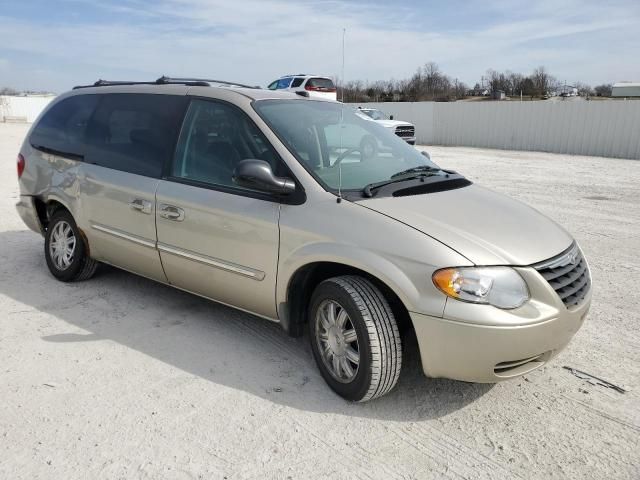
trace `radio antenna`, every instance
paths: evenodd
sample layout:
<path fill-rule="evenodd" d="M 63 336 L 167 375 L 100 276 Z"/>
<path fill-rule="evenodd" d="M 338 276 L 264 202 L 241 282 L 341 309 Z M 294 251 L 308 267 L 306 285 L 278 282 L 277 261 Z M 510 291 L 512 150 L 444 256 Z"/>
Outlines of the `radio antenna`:
<path fill-rule="evenodd" d="M 343 28 L 342 49 L 342 74 L 341 72 L 342 79 L 341 100 L 343 104 L 344 102 L 344 97 L 345 75 L 345 44 L 346 28 Z"/>
<path fill-rule="evenodd" d="M 340 150 L 342 155 L 343 144 L 343 134 L 344 106 L 345 75 L 345 44 L 346 28 L 343 28 L 342 47 L 342 57 L 341 90 L 341 107 L 340 130 Z M 338 166 L 339 172 L 339 179 L 338 194 L 337 203 L 340 203 L 342 200 L 341 190 L 342 184 L 342 162 L 340 162 Z"/>

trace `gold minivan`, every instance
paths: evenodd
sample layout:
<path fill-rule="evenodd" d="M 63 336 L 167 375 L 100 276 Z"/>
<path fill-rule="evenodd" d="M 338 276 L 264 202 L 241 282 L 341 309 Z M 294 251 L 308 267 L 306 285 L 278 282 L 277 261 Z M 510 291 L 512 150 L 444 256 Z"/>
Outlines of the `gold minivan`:
<path fill-rule="evenodd" d="M 53 101 L 30 130 L 17 159 L 21 198 L 16 208 L 28 227 L 44 235 L 44 252 L 49 271 L 60 281 L 89 279 L 102 262 L 280 323 L 288 335 L 299 336 L 308 328 L 311 349 L 323 377 L 333 390 L 346 399 L 363 402 L 385 394 L 395 386 L 401 370 L 403 338 L 414 329 L 425 375 L 475 382 L 494 382 L 522 375 L 548 362 L 563 349 L 583 323 L 591 301 L 591 279 L 586 259 L 570 233 L 532 208 L 472 183 L 459 173 L 443 169 L 390 131 L 345 104 L 215 81 L 161 78 L 154 82 L 99 82 L 89 87 L 78 87 Z M 359 141 L 345 145 L 345 133 Z"/>

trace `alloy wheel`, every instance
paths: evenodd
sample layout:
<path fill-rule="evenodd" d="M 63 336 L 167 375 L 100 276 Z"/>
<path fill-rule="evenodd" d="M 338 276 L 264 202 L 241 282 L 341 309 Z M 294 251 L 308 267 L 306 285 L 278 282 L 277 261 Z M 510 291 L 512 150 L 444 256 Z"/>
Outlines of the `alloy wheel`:
<path fill-rule="evenodd" d="M 333 300 L 324 300 L 319 306 L 316 313 L 314 330 L 317 344 L 323 363 L 333 378 L 342 383 L 350 383 L 356 377 L 360 362 L 360 355 L 357 334 L 353 324 L 346 310 L 337 302 Z"/>
<path fill-rule="evenodd" d="M 76 238 L 70 224 L 65 221 L 59 221 L 54 227 L 50 238 L 49 249 L 49 254 L 57 269 L 62 271 L 67 269 L 73 261 L 76 244 Z"/>

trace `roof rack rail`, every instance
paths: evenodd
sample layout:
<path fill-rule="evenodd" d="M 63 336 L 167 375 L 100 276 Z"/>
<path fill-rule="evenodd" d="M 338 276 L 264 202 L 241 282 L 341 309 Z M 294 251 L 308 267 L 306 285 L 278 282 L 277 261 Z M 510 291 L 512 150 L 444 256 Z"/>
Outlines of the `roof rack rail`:
<path fill-rule="evenodd" d="M 185 81 L 164 81 L 165 76 L 155 81 L 113 81 L 100 79 L 92 84 L 86 85 L 74 86 L 73 89 L 78 89 L 95 87 L 110 86 L 142 85 L 178 84 L 190 86 L 210 86 L 207 82 Z"/>
<path fill-rule="evenodd" d="M 73 89 L 78 89 L 95 87 L 108 86 L 139 85 L 175 85 L 198 86 L 211 86 L 211 83 L 246 88 L 261 88 L 259 87 L 244 85 L 239 83 L 220 80 L 199 79 L 191 78 L 175 78 L 163 76 L 154 81 L 113 81 L 100 79 L 92 84 L 88 85 L 84 85 L 74 86 Z"/>
<path fill-rule="evenodd" d="M 234 86 L 244 88 L 249 88 L 254 89 L 261 88 L 258 86 L 252 86 L 236 82 L 227 81 L 223 80 L 207 79 L 195 78 L 176 78 L 172 77 L 162 76 L 156 82 L 161 84 L 164 83 L 206 83 L 209 87 L 211 83 L 223 85 Z"/>

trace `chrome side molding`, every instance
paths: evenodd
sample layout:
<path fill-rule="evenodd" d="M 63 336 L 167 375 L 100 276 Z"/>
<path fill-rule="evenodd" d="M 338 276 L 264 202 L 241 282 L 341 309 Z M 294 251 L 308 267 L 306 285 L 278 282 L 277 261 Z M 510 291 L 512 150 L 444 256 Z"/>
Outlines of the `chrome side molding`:
<path fill-rule="evenodd" d="M 231 263 L 215 258 L 198 254 L 162 243 L 158 242 L 157 247 L 160 251 L 195 261 L 207 265 L 254 279 L 261 282 L 265 277 L 265 273 L 261 271 Z"/>
<path fill-rule="evenodd" d="M 91 228 L 99 231 L 116 237 L 121 238 L 146 247 L 151 248 L 156 248 L 156 242 L 116 229 L 109 227 L 96 223 L 90 223 Z"/>

